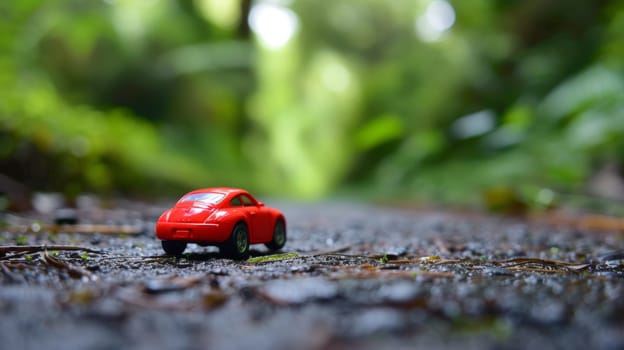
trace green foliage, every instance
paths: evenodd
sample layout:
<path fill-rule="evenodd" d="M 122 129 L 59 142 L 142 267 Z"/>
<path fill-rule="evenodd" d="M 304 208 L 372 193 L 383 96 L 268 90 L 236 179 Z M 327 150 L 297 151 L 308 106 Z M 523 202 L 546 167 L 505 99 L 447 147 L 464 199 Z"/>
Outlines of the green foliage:
<path fill-rule="evenodd" d="M 102 2 L 71 6 L 72 1 L 51 1 L 30 6 L 6 5 L 17 19 L 13 26 L 6 25 L 1 35 L 7 44 L 2 48 L 13 59 L 0 62 L 0 81 L 7 89 L 0 103 L 0 129 L 2 148 L 0 160 L 4 172 L 36 188 L 48 190 L 61 190 L 71 195 L 84 191 L 108 192 L 116 190 L 138 193 L 197 187 L 235 176 L 214 170 L 209 161 L 220 162 L 222 158 L 208 159 L 201 151 L 183 152 L 195 141 L 188 137 L 182 141 L 165 135 L 163 128 L 175 135 L 181 129 L 197 129 L 200 124 L 194 121 L 189 125 L 169 123 L 160 126 L 137 116 L 137 112 L 149 111 L 148 119 L 161 119 L 160 113 L 168 113 L 158 89 L 143 91 L 148 83 L 163 84 L 164 91 L 170 90 L 171 81 L 153 82 L 169 66 L 176 67 L 165 60 L 159 60 L 153 69 L 145 59 L 152 54 L 145 46 L 147 37 L 136 37 L 167 14 L 164 9 L 154 5 L 146 12 L 128 2 L 109 4 Z M 179 96 L 185 100 L 184 108 L 188 109 L 205 97 L 195 91 L 207 87 L 197 84 L 204 79 L 195 79 L 182 91 L 194 97 Z M 210 146 L 222 146 L 232 141 L 213 131 L 221 140 L 203 146 L 204 151 Z M 182 42 L 172 42 L 175 47 L 188 42 L 193 31 L 181 35 Z M 220 118 L 231 118 L 232 112 L 219 107 Z M 128 89 L 137 91 L 139 100 L 126 98 Z M 140 23 L 125 23 L 140 11 Z M 176 35 L 176 31 L 150 40 L 160 41 Z M 137 77 L 136 81 L 127 81 L 128 71 Z M 232 105 L 232 96 L 219 105 Z M 170 3 L 161 7 L 181 10 Z M 235 156 L 223 163 L 237 163 Z M 202 125 L 201 130 L 211 130 L 210 125 Z M 184 17 L 179 12 L 176 21 L 183 21 Z M 155 113 L 151 105 L 161 106 Z M 180 104 L 174 97 L 172 107 Z M 130 45 L 129 40 L 142 45 Z M 194 113 L 183 110 L 185 115 Z M 141 101 L 145 97 L 152 101 Z"/>
<path fill-rule="evenodd" d="M 54 185 L 73 179 L 71 186 L 79 186 L 79 188 L 64 188 L 70 192 L 84 190 L 109 190 L 113 187 L 147 191 L 150 185 L 142 186 L 140 179 L 145 178 L 168 181 L 173 184 L 188 185 L 200 183 L 199 175 L 203 173 L 205 178 L 208 174 L 207 170 L 178 155 L 172 156 L 159 138 L 154 126 L 138 119 L 121 110 L 116 110 L 105 113 L 86 107 L 68 105 L 62 102 L 49 86 L 35 86 L 37 87 L 19 88 L 7 92 L 0 106 L 0 124 L 5 133 L 10 135 L 5 149 L 11 150 L 4 156 L 9 157 L 20 148 L 27 147 L 34 153 L 39 153 L 54 160 L 43 169 L 45 180 Z M 23 161 L 39 161 L 35 159 L 29 159 L 30 153 Z M 124 173 L 117 173 L 116 169 L 124 169 Z M 39 164 L 40 169 L 45 164 Z"/>
<path fill-rule="evenodd" d="M 600 163 L 623 163 L 624 145 L 624 64 L 624 5 L 616 1 L 593 2 L 568 0 L 508 2 L 490 0 L 448 1 L 455 20 L 439 33 L 426 21 L 450 19 L 430 10 L 431 0 L 408 1 L 342 0 L 327 2 L 296 0 L 286 6 L 280 3 L 242 0 L 149 1 L 124 1 L 30 0 L 0 4 L 0 79 L 4 91 L 0 104 L 0 172 L 36 189 L 61 190 L 71 195 L 82 191 L 156 193 L 213 185 L 231 185 L 285 195 L 311 197 L 328 194 L 345 185 L 367 193 L 458 203 L 474 203 L 490 196 L 496 207 L 551 189 L 580 190 Z M 248 10 L 269 3 L 296 19 L 295 36 L 283 46 L 274 49 L 264 44 L 261 33 L 249 36 Z"/>

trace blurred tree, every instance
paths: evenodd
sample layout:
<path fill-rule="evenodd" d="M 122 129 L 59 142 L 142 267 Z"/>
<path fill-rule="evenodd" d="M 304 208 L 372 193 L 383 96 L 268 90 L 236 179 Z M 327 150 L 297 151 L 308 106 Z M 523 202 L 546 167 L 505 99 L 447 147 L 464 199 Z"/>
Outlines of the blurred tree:
<path fill-rule="evenodd" d="M 86 3 L 68 0 L 30 1 L 3 5 L 3 12 L 13 20 L 2 23 L 3 60 L 1 69 L 4 86 L 11 87 L 0 109 L 1 129 L 9 145 L 0 162 L 3 172 L 36 188 L 65 190 L 69 192 L 118 189 L 141 192 L 148 189 L 140 179 L 146 177 L 165 180 L 163 185 L 194 186 L 212 181 L 238 180 L 236 173 L 228 170 L 240 168 L 241 158 L 236 142 L 242 131 L 243 102 L 253 87 L 250 62 L 251 46 L 235 39 L 239 32 L 219 29 L 201 16 L 192 3 L 184 1 L 143 2 L 139 1 L 106 1 Z M 151 124 L 137 121 L 138 116 L 158 124 L 159 131 Z M 219 164 L 221 171 L 212 170 L 211 164 Z"/>

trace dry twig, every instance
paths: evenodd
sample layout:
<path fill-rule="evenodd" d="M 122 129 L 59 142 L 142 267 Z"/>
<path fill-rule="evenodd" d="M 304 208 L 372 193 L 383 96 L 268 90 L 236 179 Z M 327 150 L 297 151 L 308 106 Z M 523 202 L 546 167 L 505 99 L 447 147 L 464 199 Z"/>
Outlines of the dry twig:
<path fill-rule="evenodd" d="M 44 251 L 48 250 L 65 251 L 83 251 L 91 253 L 101 253 L 100 251 L 94 250 L 90 248 L 77 246 L 65 245 L 31 245 L 27 246 L 0 246 L 0 258 L 8 253 L 31 253 Z"/>
<path fill-rule="evenodd" d="M 48 254 L 47 251 L 44 251 L 43 256 L 45 263 L 58 269 L 62 270 L 67 271 L 70 277 L 80 279 L 86 278 L 88 280 L 97 280 L 97 276 L 87 270 L 83 269 L 82 267 L 70 264 Z"/>
<path fill-rule="evenodd" d="M 116 225 L 94 224 L 77 224 L 75 225 L 16 225 L 4 227 L 2 229 L 3 231 L 11 233 L 45 233 L 49 232 L 60 233 L 89 234 L 125 235 L 135 235 L 143 232 L 142 228 L 130 225 Z"/>

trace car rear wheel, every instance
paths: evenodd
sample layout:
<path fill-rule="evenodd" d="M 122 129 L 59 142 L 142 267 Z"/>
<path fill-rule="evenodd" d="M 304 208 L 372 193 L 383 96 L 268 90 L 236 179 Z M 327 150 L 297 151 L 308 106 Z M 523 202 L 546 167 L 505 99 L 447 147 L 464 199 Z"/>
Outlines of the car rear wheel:
<path fill-rule="evenodd" d="M 279 219 L 274 226 L 274 230 L 272 240 L 268 243 L 265 244 L 269 249 L 274 250 L 279 250 L 285 245 L 286 241 L 286 230 L 285 225 L 283 220 Z"/>
<path fill-rule="evenodd" d="M 244 223 L 240 222 L 241 223 L 236 224 L 229 239 L 223 247 L 222 249 L 224 254 L 234 259 L 243 259 L 247 257 L 249 253 L 249 239 L 248 228 Z"/>
<path fill-rule="evenodd" d="M 169 255 L 178 256 L 182 254 L 186 248 L 187 244 L 186 242 L 182 241 L 169 241 L 166 240 L 162 241 L 162 247 L 165 252 Z"/>

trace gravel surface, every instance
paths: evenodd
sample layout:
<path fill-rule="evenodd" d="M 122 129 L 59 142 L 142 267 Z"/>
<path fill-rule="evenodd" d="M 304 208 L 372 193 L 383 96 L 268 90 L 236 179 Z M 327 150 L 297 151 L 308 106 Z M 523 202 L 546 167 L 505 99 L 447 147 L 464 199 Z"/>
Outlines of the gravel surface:
<path fill-rule="evenodd" d="M 370 349 L 457 348 L 624 349 L 624 233 L 620 232 L 588 232 L 572 228 L 557 228 L 516 219 L 452 213 L 411 211 L 342 203 L 308 204 L 268 203 L 283 210 L 288 220 L 288 241 L 280 256 L 271 256 L 264 246 L 252 246 L 252 261 L 235 261 L 221 257 L 217 248 L 190 245 L 182 258 L 165 257 L 153 232 L 154 221 L 166 207 L 123 201 L 103 205 L 95 200 L 77 210 L 80 223 L 108 225 L 81 229 L 91 233 L 74 233 L 76 226 L 51 226 L 53 214 L 21 215 L 2 213 L 3 226 L 0 230 L 0 246 L 67 246 L 87 248 L 92 251 L 55 248 L 32 252 L 7 251 L 0 255 L 0 338 L 4 349 L 110 349 L 114 348 L 253 349 Z"/>

